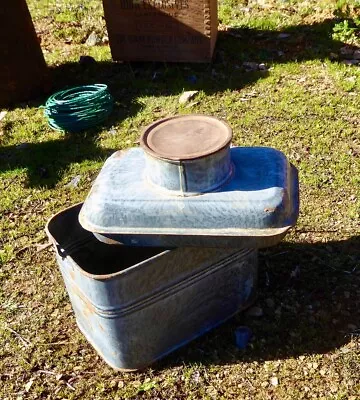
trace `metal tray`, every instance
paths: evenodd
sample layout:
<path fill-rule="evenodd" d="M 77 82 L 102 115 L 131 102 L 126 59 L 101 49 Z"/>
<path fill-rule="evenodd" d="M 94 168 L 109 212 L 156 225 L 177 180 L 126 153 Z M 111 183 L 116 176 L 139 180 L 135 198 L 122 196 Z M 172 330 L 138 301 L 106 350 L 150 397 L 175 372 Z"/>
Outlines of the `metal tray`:
<path fill-rule="evenodd" d="M 171 191 L 153 185 L 148 178 L 148 156 L 141 148 L 134 148 L 124 152 L 116 152 L 106 161 L 89 194 L 80 213 L 79 222 L 87 230 L 95 233 L 98 239 L 107 243 L 118 243 L 135 246 L 161 246 L 180 247 L 191 246 L 244 248 L 249 247 L 261 248 L 276 245 L 296 222 L 299 210 L 298 176 L 296 168 L 288 162 L 284 154 L 275 149 L 262 147 L 234 147 L 229 150 L 232 169 L 231 178 L 216 190 L 191 196 L 174 196 Z"/>
<path fill-rule="evenodd" d="M 198 248 L 179 248 L 170 250 L 162 248 L 134 248 L 123 246 L 109 246 L 100 242 L 90 233 L 84 230 L 78 222 L 80 204 L 56 214 L 48 223 L 46 229 L 48 235 L 55 247 L 57 260 L 69 295 L 79 328 L 91 344 L 108 364 L 114 368 L 124 370 L 132 370 L 145 367 L 169 353 L 215 327 L 252 303 L 256 297 L 257 274 L 257 250 L 244 249 L 240 251 L 235 249 Z"/>

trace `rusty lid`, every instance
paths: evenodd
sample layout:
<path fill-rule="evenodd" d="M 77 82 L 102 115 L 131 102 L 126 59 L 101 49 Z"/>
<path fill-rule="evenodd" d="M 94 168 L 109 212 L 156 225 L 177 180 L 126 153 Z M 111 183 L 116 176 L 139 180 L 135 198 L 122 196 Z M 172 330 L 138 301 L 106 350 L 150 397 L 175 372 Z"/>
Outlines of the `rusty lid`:
<path fill-rule="evenodd" d="M 170 160 L 186 160 L 204 157 L 213 154 L 229 145 L 232 138 L 232 130 L 226 123 L 214 117 L 203 115 L 185 115 L 183 116 L 171 117 L 157 121 L 145 128 L 140 140 L 140 144 L 145 151 L 157 158 L 162 158 Z"/>

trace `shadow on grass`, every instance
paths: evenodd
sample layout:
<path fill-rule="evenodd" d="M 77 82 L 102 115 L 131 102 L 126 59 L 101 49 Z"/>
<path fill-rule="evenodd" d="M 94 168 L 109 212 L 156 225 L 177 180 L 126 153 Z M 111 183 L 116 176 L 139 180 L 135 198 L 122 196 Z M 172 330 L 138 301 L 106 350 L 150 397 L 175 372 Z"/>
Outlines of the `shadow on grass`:
<path fill-rule="evenodd" d="M 81 163 L 85 161 L 104 160 L 118 149 L 104 149 L 99 146 L 97 136 L 100 128 L 110 128 L 120 119 L 129 113 L 136 113 L 141 106 L 135 102 L 128 105 L 127 111 L 123 106 L 119 104 L 106 123 L 101 127 L 89 130 L 85 132 L 73 134 L 64 134 L 63 139 L 45 141 L 40 143 L 22 143 L 17 145 L 5 146 L 0 147 L 0 171 L 6 171 L 25 168 L 27 169 L 27 180 L 26 185 L 32 187 L 38 186 L 52 188 L 59 181 L 70 164 L 75 163 Z"/>
<path fill-rule="evenodd" d="M 64 140 L 30 144 L 20 149 L 16 146 L 0 147 L 0 172 L 20 168 L 29 168 L 29 186 L 53 186 L 61 176 L 61 172 L 71 163 L 103 157 L 108 153 L 96 145 L 96 137 L 100 129 L 109 128 L 125 118 L 135 115 L 141 107 L 135 100 L 140 96 L 164 96 L 177 95 L 186 90 L 202 90 L 208 94 L 220 93 L 229 90 L 239 90 L 269 75 L 267 70 L 248 70 L 244 62 L 262 63 L 268 65 L 319 59 L 324 60 L 329 58 L 332 52 L 337 53 L 343 43 L 331 39 L 332 29 L 337 20 L 331 19 L 318 24 L 293 26 L 281 31 L 277 31 L 233 28 L 226 32 L 220 32 L 213 63 L 209 64 L 128 63 L 98 62 L 85 57 L 78 63 L 67 63 L 51 68 L 54 91 L 70 86 L 95 83 L 105 83 L 109 85 L 110 90 L 116 101 L 114 113 L 105 125 L 73 138 L 69 134 Z M 37 107 L 46 100 L 41 99 L 20 106 Z M 5 136 L 7 132 L 6 125 L 3 130 Z"/>
<path fill-rule="evenodd" d="M 82 162 L 86 160 L 97 160 L 104 159 L 115 151 L 102 149 L 97 146 L 94 136 L 74 136 L 67 136 L 62 140 L 55 140 L 39 143 L 25 143 L 15 146 L 8 146 L 0 149 L 0 169 L 6 170 L 10 169 L 27 168 L 27 185 L 31 187 L 36 186 L 47 187 L 52 188 L 61 178 L 63 173 L 71 163 Z"/>
<path fill-rule="evenodd" d="M 109 62 L 67 63 L 53 68 L 53 75 L 56 88 L 61 88 L 65 85 L 92 83 L 99 81 L 107 83 L 116 99 L 127 102 L 140 95 L 162 96 L 179 94 L 184 90 L 202 90 L 208 94 L 222 92 L 228 89 L 239 90 L 269 75 L 268 70 L 249 70 L 249 66 L 243 66 L 244 62 L 264 63 L 265 65 L 276 64 L 285 64 L 291 62 L 302 62 L 308 60 L 324 60 L 334 58 L 344 43 L 331 39 L 332 29 L 338 19 L 330 19 L 323 22 L 310 25 L 299 25 L 290 27 L 281 31 L 277 31 L 243 28 L 233 28 L 219 33 L 215 55 L 211 64 L 153 63 L 117 63 Z"/>
<path fill-rule="evenodd" d="M 264 314 L 259 318 L 249 317 L 244 313 L 238 315 L 225 324 L 174 353 L 155 365 L 155 370 L 159 370 L 177 365 L 190 365 L 196 363 L 208 365 L 219 365 L 246 362 L 295 358 L 301 355 L 329 353 L 342 346 L 351 340 L 352 335 L 360 335 L 359 323 L 360 319 L 359 296 L 360 278 L 360 235 L 343 241 L 334 241 L 326 243 L 285 243 L 262 252 L 260 259 L 258 298 L 257 304 L 263 308 Z M 239 326 L 249 326 L 254 336 L 245 350 L 239 350 L 235 345 L 234 330 Z"/>

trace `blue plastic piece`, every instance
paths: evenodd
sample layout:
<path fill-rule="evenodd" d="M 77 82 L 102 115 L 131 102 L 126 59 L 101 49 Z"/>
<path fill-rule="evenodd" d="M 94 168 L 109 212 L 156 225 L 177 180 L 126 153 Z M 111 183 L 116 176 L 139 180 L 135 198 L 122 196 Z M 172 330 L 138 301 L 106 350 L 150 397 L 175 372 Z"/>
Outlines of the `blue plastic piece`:
<path fill-rule="evenodd" d="M 236 328 L 235 333 L 236 346 L 240 349 L 245 349 L 247 346 L 251 338 L 252 334 L 251 329 L 245 326 L 241 326 L 241 327 Z"/>

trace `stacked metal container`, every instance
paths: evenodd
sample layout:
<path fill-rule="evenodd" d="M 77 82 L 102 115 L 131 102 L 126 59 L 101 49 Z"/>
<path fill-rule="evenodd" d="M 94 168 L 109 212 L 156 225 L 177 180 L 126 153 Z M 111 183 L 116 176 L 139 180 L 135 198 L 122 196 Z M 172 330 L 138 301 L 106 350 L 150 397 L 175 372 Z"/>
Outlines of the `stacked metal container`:
<path fill-rule="evenodd" d="M 298 215 L 298 180 L 296 170 L 281 152 L 270 148 L 230 147 L 232 132 L 229 126 L 216 118 L 200 115 L 190 115 L 170 118 L 158 121 L 146 128 L 141 137 L 141 147 L 117 152 L 106 161 L 85 202 L 59 213 L 48 222 L 47 231 L 56 248 L 57 258 L 76 317 L 79 328 L 107 363 L 117 369 L 132 370 L 144 367 L 216 326 L 251 304 L 256 296 L 257 268 L 257 249 L 277 244 L 295 223 Z"/>

